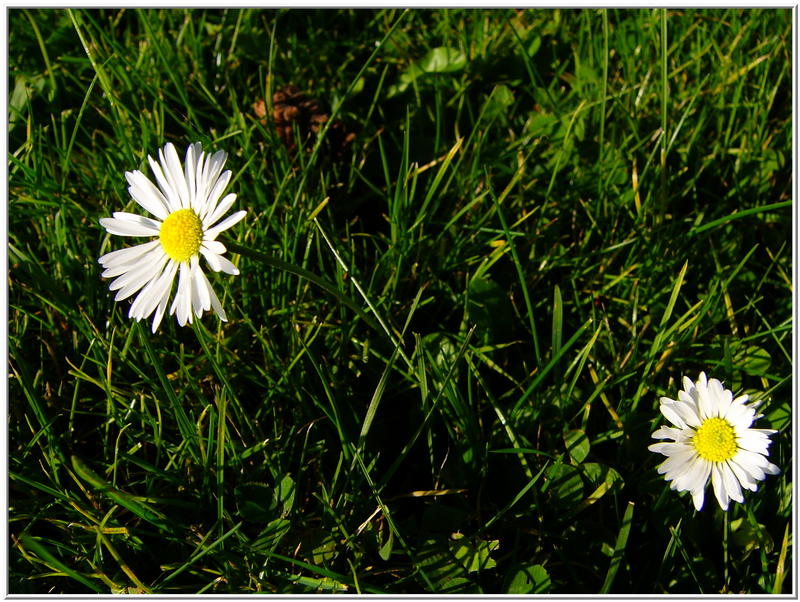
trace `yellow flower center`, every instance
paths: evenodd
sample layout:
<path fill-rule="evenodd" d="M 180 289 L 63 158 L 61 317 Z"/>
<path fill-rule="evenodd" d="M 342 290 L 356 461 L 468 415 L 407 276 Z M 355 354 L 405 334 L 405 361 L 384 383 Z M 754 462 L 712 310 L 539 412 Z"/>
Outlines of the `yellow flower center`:
<path fill-rule="evenodd" d="M 738 448 L 733 427 L 725 419 L 714 417 L 705 420 L 697 430 L 692 442 L 700 457 L 712 462 L 719 463 L 733 458 Z"/>
<path fill-rule="evenodd" d="M 198 252 L 202 241 L 203 233 L 201 221 L 192 209 L 181 209 L 170 214 L 162 223 L 159 236 L 162 247 L 169 257 L 178 262 L 186 261 Z"/>

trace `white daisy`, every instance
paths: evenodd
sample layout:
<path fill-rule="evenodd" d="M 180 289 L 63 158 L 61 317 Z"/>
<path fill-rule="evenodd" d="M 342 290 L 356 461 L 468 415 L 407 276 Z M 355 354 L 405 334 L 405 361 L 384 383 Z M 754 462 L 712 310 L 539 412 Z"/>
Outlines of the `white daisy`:
<path fill-rule="evenodd" d="M 687 376 L 683 378 L 684 390 L 680 391 L 676 401 L 662 396 L 660 408 L 662 413 L 675 427 L 663 426 L 651 435 L 656 439 L 673 439 L 669 442 L 651 444 L 648 449 L 668 457 L 658 468 L 658 474 L 664 474 L 672 489 L 691 492 L 697 511 L 703 507 L 705 485 L 710 475 L 715 495 L 722 509 L 727 510 L 730 499 L 743 503 L 742 487 L 755 491 L 757 481 L 763 480 L 767 474 L 779 474 L 779 468 L 767 460 L 769 439 L 774 430 L 749 428 L 753 421 L 762 416 L 755 413 L 757 403 L 747 404 L 748 394 L 733 399 L 732 391 L 724 388 L 721 382 L 713 378 L 707 381 L 705 373 L 701 373 L 697 382 L 693 383 Z"/>
<path fill-rule="evenodd" d="M 247 211 L 239 211 L 220 221 L 235 201 L 236 194 L 228 194 L 219 201 L 231 177 L 231 171 L 221 171 L 228 155 L 222 150 L 207 157 L 198 141 L 188 147 L 183 168 L 173 144 L 167 143 L 159 152 L 159 163 L 147 156 L 159 187 L 138 170 L 125 173 L 132 199 L 157 219 L 125 212 L 115 212 L 112 217 L 98 220 L 108 232 L 115 235 L 153 238 L 148 242 L 102 255 L 98 261 L 105 269 L 101 276 L 114 279 L 108 288 L 118 291 L 114 301 L 120 301 L 139 291 L 127 314 L 138 321 L 155 313 L 151 331 L 156 331 L 164 315 L 176 275 L 178 279 L 177 292 L 168 313 L 175 314 L 180 325 L 192 322 L 192 311 L 198 318 L 211 307 L 223 321 L 227 321 L 226 315 L 199 263 L 199 256 L 203 255 L 210 269 L 236 275 L 240 271 L 222 255 L 227 251 L 223 244 L 215 240 L 218 234 L 240 221 Z"/>

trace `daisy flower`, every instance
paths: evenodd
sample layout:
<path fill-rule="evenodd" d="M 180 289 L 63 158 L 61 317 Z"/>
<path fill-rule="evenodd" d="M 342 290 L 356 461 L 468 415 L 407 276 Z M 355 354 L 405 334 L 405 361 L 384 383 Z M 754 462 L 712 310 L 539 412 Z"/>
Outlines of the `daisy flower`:
<path fill-rule="evenodd" d="M 718 379 L 707 380 L 705 373 L 701 373 L 697 382 L 693 383 L 687 376 L 683 378 L 684 390 L 679 392 L 677 401 L 662 396 L 660 408 L 662 415 L 675 426 L 662 426 L 651 435 L 656 439 L 670 439 L 674 441 L 651 444 L 648 449 L 668 457 L 658 468 L 658 474 L 664 474 L 672 489 L 691 492 L 696 510 L 701 510 L 704 500 L 704 491 L 710 475 L 715 495 L 721 508 L 726 512 L 730 499 L 743 503 L 742 487 L 756 492 L 756 482 L 764 479 L 766 474 L 779 474 L 779 468 L 767 460 L 769 436 L 777 430 L 749 428 L 753 421 L 762 416 L 755 413 L 757 403 L 747 404 L 748 394 L 734 399 L 731 390 L 725 389 Z"/>
<path fill-rule="evenodd" d="M 116 292 L 115 301 L 121 301 L 138 292 L 127 314 L 138 321 L 153 314 L 152 331 L 156 332 L 167 308 L 174 281 L 178 275 L 177 291 L 169 310 L 181 326 L 192 322 L 192 314 L 199 318 L 203 312 L 212 308 L 222 321 L 227 321 L 226 315 L 199 262 L 201 254 L 212 270 L 235 275 L 240 272 L 224 255 L 226 247 L 216 240 L 217 235 L 240 221 L 247 211 L 239 211 L 221 220 L 234 203 L 237 195 L 229 194 L 220 200 L 231 176 L 231 171 L 222 171 L 227 155 L 223 150 L 207 156 L 198 141 L 188 147 L 183 168 L 173 144 L 167 143 L 159 152 L 159 162 L 147 156 L 158 187 L 139 170 L 125 173 L 131 197 L 156 219 L 126 212 L 115 212 L 111 218 L 100 218 L 100 224 L 112 235 L 151 238 L 148 242 L 108 253 L 99 258 L 104 278 L 115 278 L 108 288 Z"/>

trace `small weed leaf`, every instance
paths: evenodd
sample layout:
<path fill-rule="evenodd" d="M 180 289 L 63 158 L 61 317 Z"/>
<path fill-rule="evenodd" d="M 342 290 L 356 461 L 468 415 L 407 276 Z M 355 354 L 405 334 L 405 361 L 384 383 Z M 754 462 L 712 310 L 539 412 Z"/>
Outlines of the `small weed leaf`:
<path fill-rule="evenodd" d="M 774 547 L 774 542 L 767 529 L 763 524 L 759 523 L 752 524 L 744 518 L 740 518 L 731 521 L 730 526 L 733 543 L 742 550 L 742 558 L 747 558 L 755 549 L 762 549 L 766 554 L 771 553 Z"/>
<path fill-rule="evenodd" d="M 273 493 L 273 502 L 272 507 L 280 510 L 281 517 L 286 517 L 289 513 L 294 505 L 295 493 L 295 481 L 288 475 L 284 475 Z"/>
<path fill-rule="evenodd" d="M 490 569 L 496 566 L 496 561 L 489 555 L 499 547 L 499 540 L 489 540 L 485 541 L 479 539 L 473 540 L 460 534 L 454 534 L 449 545 L 451 551 L 455 557 L 468 573 L 477 572 L 483 570 Z"/>
<path fill-rule="evenodd" d="M 549 593 L 551 586 L 551 582 L 550 577 L 546 569 L 541 564 L 521 564 L 511 569 L 506 580 L 505 593 L 521 595 L 528 594 L 544 594 Z"/>
<path fill-rule="evenodd" d="M 461 52 L 455 49 L 447 47 L 436 47 L 430 51 L 420 60 L 419 65 L 423 72 L 430 73 L 451 73 L 462 70 L 467 63 L 466 56 Z"/>
<path fill-rule="evenodd" d="M 388 98 L 402 93 L 418 78 L 427 74 L 445 74 L 454 73 L 462 70 L 467 63 L 467 58 L 463 53 L 455 49 L 447 47 L 436 47 L 431 50 L 421 59 L 417 62 L 411 63 L 404 72 L 402 72 L 397 83 L 389 87 Z"/>
<path fill-rule="evenodd" d="M 572 429 L 564 432 L 563 436 L 566 448 L 573 464 L 580 464 L 587 456 L 590 450 L 590 441 L 584 431 L 580 429 Z"/>
<path fill-rule="evenodd" d="M 547 483 L 547 491 L 555 507 L 562 509 L 569 508 L 580 502 L 583 498 L 584 486 L 580 473 L 576 467 L 566 464 L 556 464 L 547 469 L 546 473 Z"/>
<path fill-rule="evenodd" d="M 252 542 L 251 546 L 253 550 L 274 550 L 284 536 L 289 532 L 291 525 L 289 520 L 281 518 L 270 521 L 265 528 L 259 533 L 256 539 Z"/>
<path fill-rule="evenodd" d="M 733 359 L 734 365 L 744 371 L 747 375 L 760 376 L 767 374 L 772 362 L 769 353 L 764 349 L 755 345 L 739 345 L 735 350 L 733 354 Z"/>
<path fill-rule="evenodd" d="M 273 490 L 265 484 L 257 483 L 247 483 L 239 485 L 235 488 L 234 493 L 240 517 L 244 520 L 250 522 L 268 522 L 275 518 L 273 495 Z"/>
<path fill-rule="evenodd" d="M 791 422 L 792 416 L 792 412 L 791 407 L 788 402 L 784 401 L 773 408 L 765 415 L 765 419 L 770 425 L 770 427 L 776 430 L 782 430 L 788 426 Z"/>

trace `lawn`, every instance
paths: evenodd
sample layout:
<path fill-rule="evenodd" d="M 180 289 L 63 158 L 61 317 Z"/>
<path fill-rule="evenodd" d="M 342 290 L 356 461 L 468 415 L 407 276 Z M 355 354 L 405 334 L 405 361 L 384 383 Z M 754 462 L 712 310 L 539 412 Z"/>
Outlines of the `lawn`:
<path fill-rule="evenodd" d="M 143 9 L 13 9 L 8 9 L 8 591 L 15 594 L 212 593 L 546 594 L 792 593 L 792 281 L 792 9 L 459 10 Z M 133 296 L 116 302 L 98 258 L 137 242 L 111 234 L 99 222 L 117 211 L 148 215 L 128 191 L 127 171 L 155 180 L 149 159 L 171 142 L 181 159 L 195 141 L 208 153 L 227 151 L 228 187 L 245 218 L 218 236 L 239 275 L 203 268 L 228 320 L 209 310 L 183 327 L 168 310 L 154 333 L 151 318 L 130 319 Z M 701 511 L 656 470 L 665 457 L 648 449 L 652 433 L 668 423 L 658 406 L 703 373 L 760 404 L 753 428 L 772 429 L 769 460 L 781 468 L 723 511 L 709 481 Z"/>

